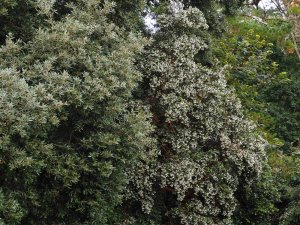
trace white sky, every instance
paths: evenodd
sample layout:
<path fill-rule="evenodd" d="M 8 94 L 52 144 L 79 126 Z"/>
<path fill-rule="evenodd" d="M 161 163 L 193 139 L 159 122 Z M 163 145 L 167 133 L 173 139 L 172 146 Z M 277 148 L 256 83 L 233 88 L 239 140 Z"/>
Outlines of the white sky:
<path fill-rule="evenodd" d="M 275 7 L 271 0 L 262 0 L 259 4 L 260 7 L 263 8 L 268 9 L 275 8 Z"/>

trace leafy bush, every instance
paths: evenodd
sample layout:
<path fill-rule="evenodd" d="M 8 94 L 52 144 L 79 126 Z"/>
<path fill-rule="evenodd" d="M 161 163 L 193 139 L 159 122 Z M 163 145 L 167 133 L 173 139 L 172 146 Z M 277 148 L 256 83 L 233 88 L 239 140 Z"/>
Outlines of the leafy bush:
<path fill-rule="evenodd" d="M 83 0 L 72 6 L 72 12 L 60 21 L 53 21 L 53 5 L 47 1 L 40 1 L 40 11 L 47 19 L 47 28 L 36 30 L 31 41 L 24 43 L 20 41 L 14 42 L 11 36 L 7 38 L 6 43 L 0 50 L 0 99 L 1 103 L 0 126 L 0 185 L 0 216 L 2 224 L 76 224 L 116 224 L 120 216 L 115 208 L 121 203 L 123 191 L 127 182 L 126 169 L 142 158 L 146 149 L 153 142 L 149 136 L 152 130 L 150 123 L 150 115 L 142 104 L 133 100 L 131 94 L 143 76 L 134 67 L 136 53 L 141 52 L 145 39 L 126 32 L 106 19 L 112 10 L 111 4 L 106 4 L 100 9 L 97 1 Z"/>

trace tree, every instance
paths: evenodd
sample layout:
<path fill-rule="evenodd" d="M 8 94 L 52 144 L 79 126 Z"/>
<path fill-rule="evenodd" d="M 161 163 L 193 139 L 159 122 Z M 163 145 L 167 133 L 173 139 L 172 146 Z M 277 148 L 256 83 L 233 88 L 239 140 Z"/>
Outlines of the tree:
<path fill-rule="evenodd" d="M 207 45 L 203 38 L 208 27 L 202 13 L 197 8 L 179 9 L 169 9 L 168 13 L 158 16 L 159 29 L 153 36 L 154 41 L 148 48 L 144 58 L 141 62 L 141 69 L 146 76 L 142 99 L 150 104 L 153 115 L 153 122 L 156 127 L 156 134 L 159 152 L 156 159 L 149 163 L 141 163 L 132 175 L 131 185 L 132 189 L 128 197 L 135 200 L 131 204 L 134 209 L 128 209 L 129 213 L 133 212 L 137 224 L 149 223 L 160 224 L 183 224 L 187 225 L 214 224 L 230 224 L 232 215 L 236 205 L 235 193 L 239 184 L 249 182 L 260 174 L 263 160 L 265 142 L 255 134 L 255 127 L 243 117 L 240 103 L 233 91 L 227 86 L 225 78 L 225 71 L 221 69 L 214 71 L 200 64 L 195 62 L 195 56 L 201 50 L 206 49 Z M 136 203 L 141 203 L 144 214 L 136 212 Z"/>
<path fill-rule="evenodd" d="M 37 27 L 42 24 L 42 20 L 41 16 L 37 14 L 35 7 L 35 1 L 31 0 L 5 0 L 0 2 L 0 45 L 4 44 L 7 33 L 14 33 L 16 38 L 21 38 L 25 41 L 29 41 L 32 36 L 32 34 Z"/>
<path fill-rule="evenodd" d="M 246 15 L 240 15 L 229 19 L 229 31 L 221 38 L 213 41 L 213 52 L 221 65 L 229 65 L 230 71 L 227 77 L 228 83 L 237 90 L 237 94 L 242 101 L 243 109 L 247 117 L 255 121 L 259 128 L 261 134 L 270 144 L 268 151 L 268 162 L 261 177 L 255 182 L 249 185 L 240 186 L 238 195 L 240 200 L 234 216 L 236 224 L 279 224 L 283 221 L 292 224 L 297 224 L 297 216 L 299 211 L 297 207 L 298 201 L 296 194 L 299 187 L 299 157 L 298 153 L 299 135 L 299 72 L 296 68 L 299 63 L 290 35 L 292 28 L 290 23 L 276 14 L 272 10 L 263 12 L 263 17 L 256 17 L 262 14 L 260 10 L 252 10 Z"/>
<path fill-rule="evenodd" d="M 237 10 L 238 9 L 242 7 L 246 2 L 246 0 L 220 0 L 222 1 L 216 0 L 178 0 L 172 2 L 179 2 L 183 4 L 186 9 L 190 7 L 194 7 L 199 9 L 203 13 L 208 25 L 209 25 L 209 31 L 213 34 L 221 35 L 225 30 L 226 26 L 226 21 L 224 16 L 227 15 L 234 15 Z M 161 1 L 153 0 L 149 0 L 148 1 L 157 6 L 162 5 L 167 6 L 170 1 L 168 0 L 159 0 Z"/>
<path fill-rule="evenodd" d="M 143 76 L 135 68 L 135 58 L 147 40 L 123 30 L 108 20 L 113 8 L 109 2 L 100 7 L 97 0 L 81 0 L 71 6 L 71 12 L 57 22 L 54 17 L 54 8 L 50 1 L 40 1 L 39 11 L 46 19 L 46 26 L 35 31 L 31 40 L 25 43 L 21 41 L 14 42 L 11 36 L 6 39 L 6 44 L 0 48 L 0 105 L 1 109 L 0 120 L 0 224 L 79 224 L 117 224 L 120 216 L 116 207 L 122 202 L 122 194 L 128 179 L 124 171 L 145 156 L 146 147 L 151 146 L 152 140 L 149 136 L 152 130 L 150 123 L 150 114 L 142 104 L 132 99 L 132 93 Z"/>
<path fill-rule="evenodd" d="M 6 36 L 11 32 L 17 40 L 19 38 L 26 42 L 31 40 L 32 36 L 36 29 L 47 26 L 44 15 L 39 13 L 38 9 L 38 2 L 43 2 L 43 0 L 2 0 L 0 4 L 0 44 L 4 44 Z M 115 2 L 114 10 L 108 16 L 107 14 L 108 19 L 129 31 L 137 31 L 139 32 L 145 30 L 143 20 L 143 16 L 146 5 L 145 0 L 116 0 L 108 2 Z M 61 20 L 66 15 L 72 12 L 72 7 L 69 7 L 70 4 L 78 4 L 78 0 L 52 0 L 54 13 L 53 18 L 57 21 Z M 99 0 L 98 3 L 100 6 L 104 4 L 105 0 Z"/>

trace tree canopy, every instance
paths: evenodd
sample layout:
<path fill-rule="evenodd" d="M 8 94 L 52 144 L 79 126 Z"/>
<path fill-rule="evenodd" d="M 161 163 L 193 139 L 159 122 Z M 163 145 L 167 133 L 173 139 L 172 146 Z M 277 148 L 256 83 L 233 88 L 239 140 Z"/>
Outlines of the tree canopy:
<path fill-rule="evenodd" d="M 299 103 L 299 71 L 300 65 L 298 32 L 299 2 L 275 0 L 276 8 L 266 9 L 260 8 L 257 1 L 235 0 L 113 0 L 3 0 L 0 4 L 0 211 L 0 225 L 55 225 L 59 224 L 136 225 L 212 225 L 216 224 L 247 225 L 299 225 L 300 206 L 299 191 L 300 184 Z M 156 20 L 156 28 L 151 33 L 145 23 L 146 15 Z"/>

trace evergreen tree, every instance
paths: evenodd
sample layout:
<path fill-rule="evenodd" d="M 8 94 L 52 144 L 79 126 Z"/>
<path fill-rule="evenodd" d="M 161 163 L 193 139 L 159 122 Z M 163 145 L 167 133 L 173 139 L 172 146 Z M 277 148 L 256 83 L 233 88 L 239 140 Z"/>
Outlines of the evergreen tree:
<path fill-rule="evenodd" d="M 6 36 L 10 32 L 14 34 L 16 38 L 21 38 L 25 41 L 30 40 L 35 29 L 42 24 L 41 15 L 38 15 L 35 8 L 36 2 L 33 0 L 1 0 L 0 5 L 0 45 L 4 44 Z"/>
<path fill-rule="evenodd" d="M 127 209 L 129 213 L 134 211 L 133 215 L 136 224 L 168 224 L 200 225 L 223 224 L 230 224 L 232 215 L 236 205 L 235 193 L 238 186 L 255 178 L 261 172 L 265 143 L 255 132 L 255 127 L 243 117 L 240 103 L 232 90 L 226 85 L 225 72 L 222 68 L 215 72 L 195 61 L 195 55 L 208 47 L 203 38 L 208 28 L 203 14 L 196 8 L 183 9 L 179 7 L 173 7 L 169 12 L 158 17 L 159 30 L 153 35 L 153 42 L 149 47 L 141 64 L 141 70 L 146 74 L 144 89 L 143 100 L 150 104 L 153 115 L 153 122 L 156 127 L 156 134 L 159 153 L 151 163 L 141 163 L 131 174 L 131 184 L 132 190 L 128 195 L 128 199 L 133 199 L 131 204 L 132 208 Z M 136 205 L 139 201 L 142 206 L 143 214 L 136 211 Z"/>
<path fill-rule="evenodd" d="M 226 25 L 225 15 L 234 15 L 237 10 L 243 6 L 246 2 L 246 0 L 175 0 L 174 2 L 179 2 L 183 4 L 186 9 L 190 7 L 194 7 L 199 9 L 203 13 L 209 27 L 208 28 L 211 33 L 219 35 L 225 31 Z M 169 5 L 170 0 L 147 0 L 151 3 L 157 7 L 161 7 Z"/>
<path fill-rule="evenodd" d="M 1 0 L 0 5 L 0 45 L 5 42 L 6 35 L 13 33 L 15 39 L 21 38 L 24 41 L 30 41 L 36 29 L 40 27 L 46 27 L 45 19 L 44 15 L 40 14 L 38 10 L 38 6 L 39 2 L 44 2 L 41 0 Z M 145 0 L 117 0 L 111 1 L 99 0 L 98 3 L 102 7 L 105 2 L 110 2 L 115 4 L 113 12 L 108 15 L 108 19 L 118 25 L 118 26 L 126 28 L 127 31 L 143 31 L 144 29 L 143 17 L 146 3 Z M 73 0 L 52 0 L 53 5 L 54 15 L 53 14 L 55 20 L 61 20 L 65 15 L 70 13 L 73 9 L 69 7 L 69 4 L 77 4 L 81 1 Z"/>
<path fill-rule="evenodd" d="M 113 10 L 112 5 L 107 3 L 100 8 L 97 0 L 81 0 L 71 6 L 71 13 L 59 21 L 55 21 L 53 2 L 39 1 L 39 14 L 48 19 L 43 22 L 48 25 L 35 31 L 31 41 L 24 43 L 20 41 L 14 42 L 11 36 L 7 38 L 6 43 L 0 49 L 0 194 L 0 224 L 117 224 L 120 216 L 116 208 L 121 202 L 123 192 L 127 182 L 126 169 L 145 156 L 145 147 L 151 145 L 152 141 L 149 135 L 152 130 L 149 120 L 150 116 L 146 108 L 132 98 L 131 94 L 143 76 L 135 68 L 135 57 L 141 50 L 146 41 L 139 36 L 126 32 L 108 20 Z"/>

